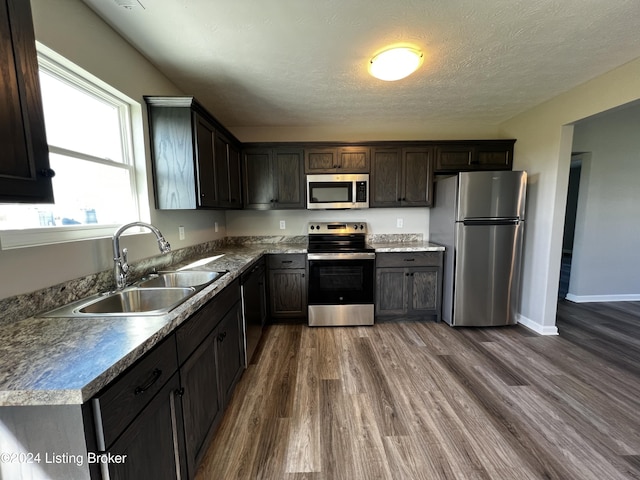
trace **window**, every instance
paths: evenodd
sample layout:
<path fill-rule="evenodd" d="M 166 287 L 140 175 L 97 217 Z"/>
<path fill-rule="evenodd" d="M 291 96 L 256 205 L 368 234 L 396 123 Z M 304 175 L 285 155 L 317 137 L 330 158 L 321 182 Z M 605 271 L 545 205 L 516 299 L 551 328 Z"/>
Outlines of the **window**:
<path fill-rule="evenodd" d="M 98 85 L 89 75 L 81 75 L 62 65 L 39 49 L 38 59 L 46 130 L 51 168 L 56 172 L 53 182 L 55 204 L 27 205 L 20 204 L 0 205 L 0 237 L 3 249 L 8 248 L 111 235 L 117 225 L 140 219 L 137 201 L 135 174 L 131 143 L 130 102 Z"/>

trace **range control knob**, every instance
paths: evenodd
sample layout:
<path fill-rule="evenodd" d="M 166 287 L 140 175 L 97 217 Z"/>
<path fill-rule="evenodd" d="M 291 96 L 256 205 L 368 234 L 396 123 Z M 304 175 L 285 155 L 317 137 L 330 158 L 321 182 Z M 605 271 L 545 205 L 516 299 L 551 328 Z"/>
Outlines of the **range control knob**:
<path fill-rule="evenodd" d="M 319 226 L 321 225 L 317 225 L 316 228 L 318 230 L 320 230 L 321 227 Z"/>
<path fill-rule="evenodd" d="M 315 228 L 314 224 L 313 226 L 312 224 L 310 227 L 311 230 L 314 230 Z"/>
<path fill-rule="evenodd" d="M 358 225 L 356 223 L 354 226 L 354 230 L 357 230 L 358 229 Z"/>

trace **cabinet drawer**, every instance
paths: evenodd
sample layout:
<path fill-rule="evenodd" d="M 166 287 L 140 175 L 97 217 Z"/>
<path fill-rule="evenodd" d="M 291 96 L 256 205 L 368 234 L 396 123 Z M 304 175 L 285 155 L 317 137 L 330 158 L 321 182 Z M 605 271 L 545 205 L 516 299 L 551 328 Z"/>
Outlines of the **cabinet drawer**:
<path fill-rule="evenodd" d="M 442 261 L 442 252 L 438 251 L 434 252 L 414 252 L 380 253 L 376 254 L 376 267 L 403 267 L 426 266 L 440 266 Z"/>
<path fill-rule="evenodd" d="M 178 361 L 180 365 L 189 357 L 198 346 L 217 325 L 236 302 L 240 300 L 240 296 L 239 281 L 236 280 L 228 286 L 207 303 L 179 328 L 176 333 L 176 337 L 178 357 Z"/>
<path fill-rule="evenodd" d="M 103 431 L 104 446 L 98 445 L 99 448 L 108 448 L 151 400 L 176 371 L 178 367 L 177 362 L 175 338 L 171 335 L 158 346 L 148 353 L 110 385 L 105 391 L 93 399 L 93 407 L 96 414 L 97 431 Z"/>
<path fill-rule="evenodd" d="M 268 256 L 268 267 L 271 269 L 302 269 L 306 268 L 306 254 L 272 254 Z"/>

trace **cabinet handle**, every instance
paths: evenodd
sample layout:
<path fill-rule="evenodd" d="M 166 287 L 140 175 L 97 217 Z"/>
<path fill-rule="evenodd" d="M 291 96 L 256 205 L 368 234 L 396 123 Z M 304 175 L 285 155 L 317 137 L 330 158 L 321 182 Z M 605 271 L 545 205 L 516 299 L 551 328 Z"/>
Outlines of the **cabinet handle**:
<path fill-rule="evenodd" d="M 282 260 L 281 263 L 285 264 L 289 264 L 294 262 L 291 260 Z"/>
<path fill-rule="evenodd" d="M 142 394 L 154 385 L 159 379 L 162 374 L 162 370 L 157 368 L 153 370 L 150 378 L 147 382 L 142 385 L 138 386 L 134 391 L 134 395 Z"/>
<path fill-rule="evenodd" d="M 304 273 L 300 275 L 302 276 L 300 277 L 305 278 L 305 274 Z"/>
<path fill-rule="evenodd" d="M 45 169 L 43 169 L 39 172 L 42 177 L 48 178 L 52 178 L 55 176 L 55 172 L 53 169 L 49 168 Z"/>
<path fill-rule="evenodd" d="M 174 392 L 175 395 L 180 397 L 184 396 L 185 390 L 185 389 L 183 386 L 182 388 L 176 389 Z"/>
<path fill-rule="evenodd" d="M 227 332 L 225 331 L 218 335 L 218 341 L 221 342 L 223 341 L 227 334 Z"/>
<path fill-rule="evenodd" d="M 405 258 L 404 261 L 407 262 L 411 262 L 415 261 L 415 258 Z"/>

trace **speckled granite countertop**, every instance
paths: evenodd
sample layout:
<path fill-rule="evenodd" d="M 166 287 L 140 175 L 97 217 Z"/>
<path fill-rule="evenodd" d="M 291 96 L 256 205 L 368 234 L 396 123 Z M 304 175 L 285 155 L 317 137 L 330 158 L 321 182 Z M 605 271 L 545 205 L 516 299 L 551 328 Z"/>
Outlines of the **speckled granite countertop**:
<path fill-rule="evenodd" d="M 226 270 L 230 272 L 197 293 L 166 315 L 138 317 L 134 316 L 66 318 L 32 317 L 4 326 L 0 331 L 0 406 L 81 404 L 89 399 L 168 335 L 226 286 L 241 275 L 244 270 L 265 253 L 306 253 L 306 244 L 226 246 L 205 256 L 225 255 L 202 268 L 218 271 Z M 188 263 L 199 259 L 191 258 Z"/>
<path fill-rule="evenodd" d="M 426 241 L 396 242 L 377 242 L 375 241 L 368 244 L 375 249 L 376 253 L 403 252 L 436 251 L 444 251 L 446 247 Z"/>
<path fill-rule="evenodd" d="M 201 255 L 201 258 L 225 254 L 212 262 L 197 268 L 218 271 L 226 270 L 230 272 L 200 291 L 167 314 L 158 316 L 137 316 L 62 318 L 34 316 L 4 326 L 0 331 L 0 406 L 81 404 L 88 400 L 148 351 L 161 341 L 226 286 L 241 275 L 244 270 L 266 253 L 306 253 L 306 244 L 275 243 L 271 244 L 227 245 L 213 252 Z M 445 249 L 441 246 L 427 242 L 413 241 L 409 242 L 371 242 L 377 252 L 436 251 Z M 177 268 L 200 259 L 195 257 L 170 267 Z"/>

